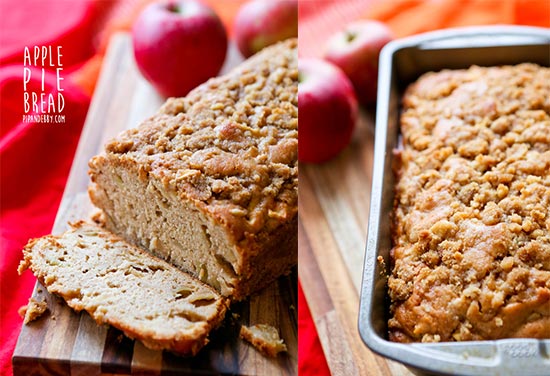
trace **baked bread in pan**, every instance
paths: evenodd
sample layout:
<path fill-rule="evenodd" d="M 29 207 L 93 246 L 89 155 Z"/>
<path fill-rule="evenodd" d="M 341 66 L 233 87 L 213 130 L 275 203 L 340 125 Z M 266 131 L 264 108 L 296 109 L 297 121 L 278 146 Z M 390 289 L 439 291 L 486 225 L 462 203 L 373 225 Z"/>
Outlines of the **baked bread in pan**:
<path fill-rule="evenodd" d="M 393 248 L 391 252 L 392 269 L 388 284 L 391 303 L 389 324 L 389 339 L 400 342 L 420 341 L 424 342 L 485 340 L 514 337 L 550 338 L 550 69 L 532 64 L 522 64 L 514 66 L 486 67 L 473 66 L 465 70 L 449 70 L 425 74 L 409 87 L 404 96 L 401 123 L 403 149 L 398 152 L 397 180 L 392 224 Z"/>

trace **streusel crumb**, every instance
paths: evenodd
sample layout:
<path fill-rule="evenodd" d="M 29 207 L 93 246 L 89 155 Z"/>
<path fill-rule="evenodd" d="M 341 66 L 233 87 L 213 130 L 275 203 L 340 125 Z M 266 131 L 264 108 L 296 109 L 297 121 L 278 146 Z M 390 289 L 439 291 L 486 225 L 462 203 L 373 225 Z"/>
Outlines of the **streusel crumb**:
<path fill-rule="evenodd" d="M 466 70 L 448 70 L 424 75 L 408 89 L 404 97 L 401 124 L 404 146 L 399 155 L 393 224 L 392 274 L 388 283 L 392 302 L 389 329 L 390 338 L 396 342 L 481 340 L 516 337 L 550 338 L 550 69 L 532 64 L 486 68 L 474 66 Z"/>

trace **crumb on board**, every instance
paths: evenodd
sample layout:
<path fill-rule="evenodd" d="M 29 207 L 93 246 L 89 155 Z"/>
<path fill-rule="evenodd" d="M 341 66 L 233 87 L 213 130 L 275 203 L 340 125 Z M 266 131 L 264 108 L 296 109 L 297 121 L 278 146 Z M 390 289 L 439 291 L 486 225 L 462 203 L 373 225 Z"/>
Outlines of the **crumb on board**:
<path fill-rule="evenodd" d="M 18 312 L 20 316 L 24 319 L 24 324 L 27 324 L 37 319 L 42 316 L 47 309 L 47 301 L 37 301 L 32 296 L 29 300 L 28 304 L 23 306 L 19 308 Z"/>
<path fill-rule="evenodd" d="M 271 325 L 261 324 L 249 326 L 241 325 L 240 337 L 251 344 L 265 356 L 276 357 L 279 352 L 287 351 L 287 348 L 283 341 L 280 337 L 277 329 Z"/>

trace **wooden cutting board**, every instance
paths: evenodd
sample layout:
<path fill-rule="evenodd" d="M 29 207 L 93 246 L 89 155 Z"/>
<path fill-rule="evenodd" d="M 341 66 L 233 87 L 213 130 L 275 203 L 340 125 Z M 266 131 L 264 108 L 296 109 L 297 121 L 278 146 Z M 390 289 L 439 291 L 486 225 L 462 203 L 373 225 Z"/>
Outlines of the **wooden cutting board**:
<path fill-rule="evenodd" d="M 148 374 L 208 375 L 214 374 L 263 375 L 297 375 L 297 274 L 296 269 L 290 276 L 282 277 L 271 286 L 243 302 L 233 305 L 222 327 L 211 334 L 211 342 L 194 358 L 183 358 L 164 352 L 149 350 L 140 343 L 124 337 L 120 331 L 108 326 L 98 326 L 87 313 L 75 313 L 58 298 L 47 293 L 40 283 L 36 285 L 33 296 L 48 303 L 48 311 L 42 317 L 28 325 L 23 325 L 13 357 L 14 375 L 51 375 Z M 126 34 L 113 36 L 91 105 L 53 230 L 54 235 L 67 230 L 67 222 L 89 217 L 93 210 L 86 191 L 89 182 L 87 164 L 89 159 L 100 151 L 105 141 L 125 129 L 137 126 L 140 122 L 155 112 L 163 101 L 139 75 L 132 56 L 130 39 Z M 273 359 L 267 359 L 237 337 L 240 324 L 250 324 L 267 323 L 277 327 L 288 348 L 288 352 Z M 223 72 L 240 62 L 240 57 L 232 45 Z"/>
<path fill-rule="evenodd" d="M 356 375 L 413 375 L 404 366 L 374 354 L 363 344 L 358 331 L 358 310 L 369 209 L 374 147 L 374 112 L 362 112 L 350 146 L 349 145 L 338 157 L 322 165 L 300 165 L 299 184 L 299 277 L 307 300 L 332 374 L 349 376 Z"/>

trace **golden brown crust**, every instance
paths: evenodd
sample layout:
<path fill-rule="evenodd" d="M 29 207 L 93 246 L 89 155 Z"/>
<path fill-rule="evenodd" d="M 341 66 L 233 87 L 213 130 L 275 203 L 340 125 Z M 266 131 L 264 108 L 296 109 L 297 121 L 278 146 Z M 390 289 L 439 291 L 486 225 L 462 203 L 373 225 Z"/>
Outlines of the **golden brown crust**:
<path fill-rule="evenodd" d="M 98 324 L 109 324 L 123 331 L 128 337 L 140 340 L 150 349 L 171 351 L 183 355 L 195 355 L 208 341 L 208 333 L 222 323 L 227 307 L 227 301 L 211 288 L 195 280 L 164 261 L 126 243 L 120 238 L 97 226 L 80 221 L 72 225 L 72 229 L 59 236 L 48 236 L 31 241 L 23 250 L 24 258 L 20 272 L 28 267 L 50 293 L 61 296 L 74 311 L 86 310 Z"/>
<path fill-rule="evenodd" d="M 388 282 L 391 300 L 390 339 L 400 342 L 482 340 L 512 337 L 550 338 L 550 171 L 550 69 L 530 64 L 514 66 L 468 69 L 426 74 L 408 89 L 404 97 L 401 120 L 404 148 L 397 153 L 400 163 L 398 168 L 393 226 L 392 273 Z"/>
<path fill-rule="evenodd" d="M 186 98 L 170 98 L 155 116 L 145 121 L 140 127 L 124 132 L 106 145 L 107 154 L 120 159 L 120 163 L 133 162 L 151 178 L 156 178 L 183 199 L 194 201 L 230 230 L 237 242 L 248 234 L 271 230 L 293 218 L 297 212 L 297 193 L 298 171 L 297 160 L 298 130 L 296 40 L 290 40 L 266 50 L 225 76 L 214 78 L 194 90 Z"/>
<path fill-rule="evenodd" d="M 93 184 L 90 188 L 91 201 L 105 212 L 107 227 L 199 278 L 205 277 L 205 281 L 232 298 L 241 299 L 291 269 L 297 262 L 297 241 L 286 233 L 297 233 L 298 148 L 297 65 L 297 40 L 289 40 L 265 49 L 226 75 L 212 79 L 195 89 L 186 98 L 170 98 L 158 113 L 135 129 L 124 132 L 106 145 L 106 152 L 90 160 L 90 173 Z M 159 219 L 171 218 L 168 226 Z M 192 217 L 191 223 L 176 226 Z M 219 276 L 219 269 L 224 269 L 224 276 Z M 156 200 L 159 208 L 151 207 Z M 277 244 L 278 238 L 287 240 Z M 124 197 L 117 196 L 124 190 Z"/>

